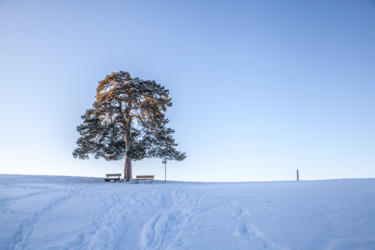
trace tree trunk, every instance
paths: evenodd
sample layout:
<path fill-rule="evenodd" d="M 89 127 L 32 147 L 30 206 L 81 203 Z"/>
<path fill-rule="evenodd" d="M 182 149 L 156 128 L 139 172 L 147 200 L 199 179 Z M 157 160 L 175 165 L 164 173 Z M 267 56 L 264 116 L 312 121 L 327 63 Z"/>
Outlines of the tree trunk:
<path fill-rule="evenodd" d="M 130 149 L 130 141 L 126 139 L 125 146 L 126 153 L 125 158 L 124 176 L 124 178 L 127 182 L 128 181 L 132 178 L 132 168 L 131 159 L 128 155 L 128 153 Z"/>
<path fill-rule="evenodd" d="M 128 181 L 132 178 L 132 168 L 131 159 L 127 154 L 125 157 L 125 163 L 124 174 L 124 178 L 127 182 Z"/>

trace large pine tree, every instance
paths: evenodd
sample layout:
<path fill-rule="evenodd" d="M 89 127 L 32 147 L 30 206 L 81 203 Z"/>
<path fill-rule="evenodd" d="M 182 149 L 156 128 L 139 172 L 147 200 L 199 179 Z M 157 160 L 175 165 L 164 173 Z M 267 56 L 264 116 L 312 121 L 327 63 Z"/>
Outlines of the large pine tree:
<path fill-rule="evenodd" d="M 91 109 L 86 110 L 86 113 L 82 116 L 83 122 L 76 128 L 80 135 L 77 143 L 78 147 L 73 152 L 74 158 L 89 159 L 89 154 L 93 154 L 96 159 L 101 157 L 107 160 L 119 160 L 125 157 L 125 162 L 124 177 L 128 182 L 132 177 L 132 160 L 139 160 L 151 157 L 181 161 L 186 158 L 186 155 L 176 150 L 177 145 L 173 137 L 174 130 L 167 127 L 168 119 L 164 116 L 168 106 L 172 106 L 171 98 L 169 98 L 169 91 L 154 81 L 147 81 L 136 78 L 132 78 L 128 72 L 118 71 L 107 76 L 104 80 L 100 81 L 96 91 L 96 100 L 93 104 Z"/>

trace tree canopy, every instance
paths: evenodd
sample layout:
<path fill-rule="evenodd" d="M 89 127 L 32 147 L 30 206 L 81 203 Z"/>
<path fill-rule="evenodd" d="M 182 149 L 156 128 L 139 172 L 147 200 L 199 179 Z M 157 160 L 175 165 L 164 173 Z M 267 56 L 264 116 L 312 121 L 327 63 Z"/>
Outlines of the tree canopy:
<path fill-rule="evenodd" d="M 96 158 L 103 158 L 107 160 L 119 160 L 125 157 L 125 180 L 131 179 L 131 160 L 140 160 L 146 158 L 158 158 L 181 161 L 186 158 L 186 154 L 176 150 L 177 144 L 173 137 L 174 130 L 166 126 L 169 121 L 164 115 L 168 107 L 172 106 L 172 102 L 169 96 L 169 90 L 153 81 L 136 78 L 132 78 L 128 72 L 120 71 L 107 76 L 104 80 L 100 81 L 96 91 L 96 99 L 91 108 L 86 110 L 86 113 L 82 116 L 83 122 L 77 128 L 80 136 L 77 142 L 78 147 L 73 152 L 74 158 L 87 159 L 91 153 Z"/>

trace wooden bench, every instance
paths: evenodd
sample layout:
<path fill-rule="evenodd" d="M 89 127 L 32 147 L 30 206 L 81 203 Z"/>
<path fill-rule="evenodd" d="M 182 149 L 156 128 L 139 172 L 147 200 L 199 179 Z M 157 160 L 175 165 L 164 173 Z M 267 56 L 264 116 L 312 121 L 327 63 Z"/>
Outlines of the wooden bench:
<path fill-rule="evenodd" d="M 139 180 L 150 180 L 152 182 L 155 176 L 153 175 L 137 175 L 135 180 L 137 181 L 134 183 L 139 183 Z"/>
<path fill-rule="evenodd" d="M 106 174 L 106 178 L 103 180 L 106 182 L 110 182 L 111 180 L 115 181 L 113 182 L 120 181 L 121 173 L 117 174 Z"/>

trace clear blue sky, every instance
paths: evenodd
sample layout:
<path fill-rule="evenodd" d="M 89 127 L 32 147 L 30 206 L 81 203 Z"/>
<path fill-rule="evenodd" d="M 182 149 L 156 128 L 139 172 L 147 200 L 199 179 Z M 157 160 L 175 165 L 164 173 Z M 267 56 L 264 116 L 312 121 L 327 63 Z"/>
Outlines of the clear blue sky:
<path fill-rule="evenodd" d="M 31 1 L 1 0 L 0 5 L 0 82 L 1 86 L 0 161 L 0 173 L 102 176 L 109 172 L 123 172 L 124 161 L 110 162 L 92 159 L 84 161 L 71 157 L 78 135 L 76 127 L 81 121 L 80 117 L 93 102 L 97 84 L 109 73 L 121 70 L 130 72 L 132 76 L 155 81 L 169 88 L 174 104 L 167 112 L 180 149 L 189 155 L 185 162 L 168 162 L 168 178 L 176 180 L 207 181 L 294 180 L 296 168 L 300 170 L 302 179 L 360 178 L 375 177 L 375 1 L 366 0 L 352 1 L 333 0 L 309 1 L 70 1 Z M 165 177 L 160 159 L 134 162 L 134 174 L 154 174 L 160 179 Z"/>

